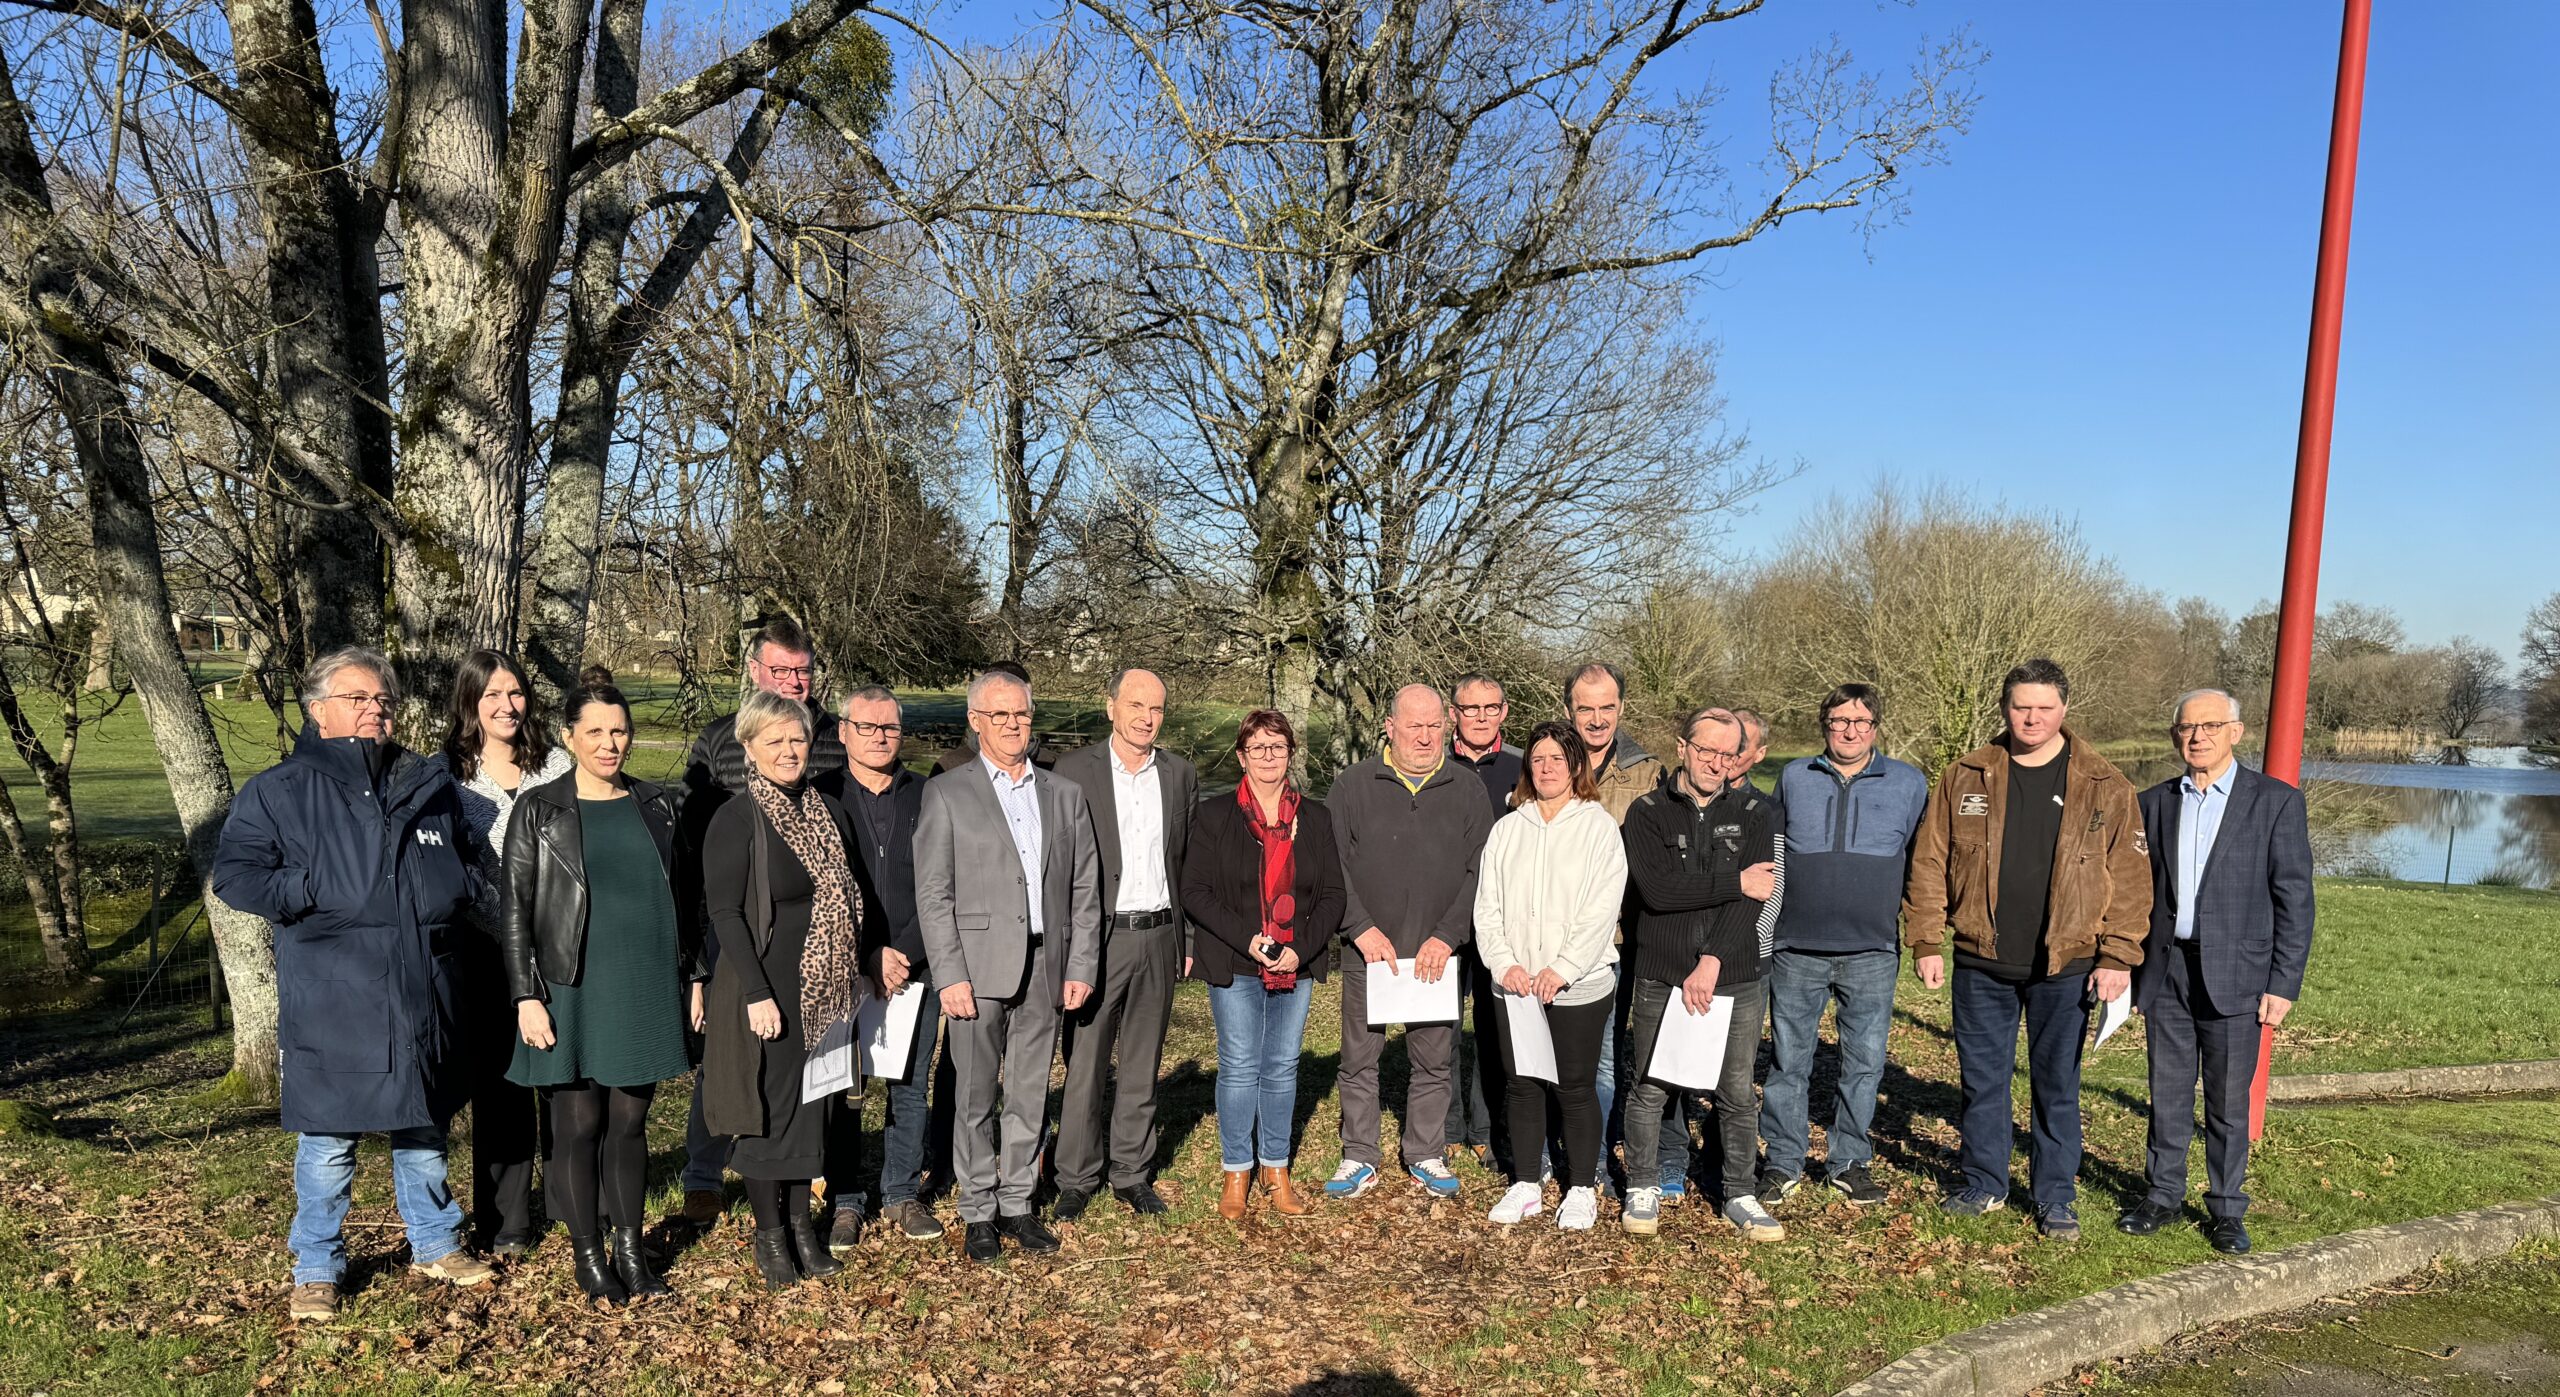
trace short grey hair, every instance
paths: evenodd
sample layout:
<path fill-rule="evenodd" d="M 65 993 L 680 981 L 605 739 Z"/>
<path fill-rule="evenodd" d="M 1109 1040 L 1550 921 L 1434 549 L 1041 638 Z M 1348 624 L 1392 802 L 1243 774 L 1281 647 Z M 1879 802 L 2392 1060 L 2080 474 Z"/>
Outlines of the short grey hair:
<path fill-rule="evenodd" d="M 307 708 L 333 693 L 333 680 L 339 672 L 350 669 L 362 669 L 372 672 L 380 683 L 382 690 L 396 707 L 400 699 L 398 677 L 388 657 L 380 651 L 366 647 L 350 645 L 331 650 L 308 666 L 301 679 L 301 700 Z"/>
<path fill-rule="evenodd" d="M 2199 698 L 2217 697 L 2225 702 L 2231 721 L 2243 721 L 2242 709 L 2235 696 L 2226 690 L 2214 687 L 2204 687 L 2189 690 L 2179 696 L 2173 703 L 2169 718 L 2173 726 L 2178 720 L 2188 702 Z"/>
<path fill-rule="evenodd" d="M 1766 720 L 1754 710 L 1745 708 L 1733 710 L 1735 717 L 1744 724 L 1746 731 L 1746 741 L 1752 746 L 1758 746 L 1764 741 L 1767 730 Z"/>
<path fill-rule="evenodd" d="M 1032 687 L 1028 681 L 1016 675 L 999 670 L 990 669 L 979 674 L 973 679 L 967 691 L 966 702 L 970 708 L 977 708 L 987 689 L 1000 685 L 1018 687 L 1025 695 L 1028 701 L 1032 696 Z"/>
<path fill-rule="evenodd" d="M 765 729 L 777 722 L 789 722 L 799 727 L 805 736 L 814 738 L 812 718 L 807 706 L 799 701 L 758 689 L 751 692 L 741 704 L 734 721 L 734 734 L 742 746 L 754 743 Z"/>
<path fill-rule="evenodd" d="M 1694 709 L 1684 716 L 1680 729 L 1682 741 L 1698 746 L 1697 728 L 1703 723 L 1712 723 L 1720 727 L 1728 726 L 1740 729 L 1745 749 L 1750 745 L 1748 729 L 1735 711 L 1719 706 L 1709 705 Z"/>
<path fill-rule="evenodd" d="M 854 690 L 845 697 L 845 712 L 850 712 L 850 706 L 856 702 L 887 702 L 902 709 L 902 704 L 893 691 L 884 685 L 868 684 Z"/>

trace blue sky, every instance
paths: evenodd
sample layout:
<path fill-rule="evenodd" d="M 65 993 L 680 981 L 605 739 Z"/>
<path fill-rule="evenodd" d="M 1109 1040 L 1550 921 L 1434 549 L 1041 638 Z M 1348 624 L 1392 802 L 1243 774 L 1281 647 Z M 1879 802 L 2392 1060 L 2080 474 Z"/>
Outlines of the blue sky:
<path fill-rule="evenodd" d="M 1983 497 L 2068 515 L 2141 586 L 2208 597 L 2238 612 L 2280 590 L 2339 25 L 2336 2 L 2104 5 L 2025 0 L 1927 0 L 1916 6 L 1778 6 L 1689 61 L 1726 79 L 1734 117 L 1751 116 L 1770 60 L 1836 28 L 1865 61 L 1882 65 L 1958 23 L 1991 52 L 1973 132 L 1915 186 L 1911 218 L 1865 244 L 1848 224 L 1797 227 L 1724 258 L 1695 307 L 1718 340 L 1729 416 L 1767 457 L 1804 462 L 1805 475 L 1765 497 L 1745 533 L 1774 537 L 1833 495 L 1860 493 L 1879 478 L 1959 484 Z M 2373 26 L 2321 594 L 2394 607 L 2420 642 L 2469 633 L 2512 655 L 2525 609 L 2560 585 L 2560 350 L 2550 63 L 2560 51 L 2560 4 L 2383 2 Z"/>
<path fill-rule="evenodd" d="M 2069 517 L 2139 585 L 2244 611 L 2280 590 L 2339 26 L 2337 0 L 2158 0 L 2141 6 L 2060 0 L 1776 0 L 1765 13 L 1711 29 L 1664 74 L 1672 83 L 1720 79 L 1737 167 L 1765 139 L 1765 80 L 1776 64 L 1837 33 L 1867 65 L 1898 73 L 1927 38 L 1962 27 L 1989 52 L 1974 129 L 1913 184 L 1910 219 L 1866 241 L 1848 220 L 1798 223 L 1715 262 L 1693 306 L 1699 326 L 1719 342 L 1728 416 L 1768 459 L 1803 463 L 1802 476 L 1763 497 L 1730 546 L 1762 549 L 1832 497 L 1861 494 L 1879 479 L 1960 486 L 1979 498 Z M 2543 0 L 2382 1 L 2373 30 L 2321 595 L 2393 607 L 2420 643 L 2468 633 L 2512 655 L 2524 611 L 2560 584 L 2560 363 L 2559 191 L 2548 100 L 2560 5 Z M 963 0 L 931 15 L 946 37 L 991 40 L 1055 0 Z"/>

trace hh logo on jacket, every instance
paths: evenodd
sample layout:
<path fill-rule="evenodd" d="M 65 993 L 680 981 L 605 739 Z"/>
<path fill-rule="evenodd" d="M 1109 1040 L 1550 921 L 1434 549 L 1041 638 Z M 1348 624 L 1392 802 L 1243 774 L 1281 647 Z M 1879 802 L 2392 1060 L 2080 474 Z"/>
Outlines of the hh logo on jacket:
<path fill-rule="evenodd" d="M 418 843 L 423 846 L 444 847 L 444 841 L 441 831 L 421 828 L 415 831 Z"/>

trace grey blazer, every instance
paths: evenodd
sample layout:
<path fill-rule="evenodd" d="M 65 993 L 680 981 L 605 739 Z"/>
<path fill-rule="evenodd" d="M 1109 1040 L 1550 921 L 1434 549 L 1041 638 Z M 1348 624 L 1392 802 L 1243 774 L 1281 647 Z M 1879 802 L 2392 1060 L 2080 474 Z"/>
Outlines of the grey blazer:
<path fill-rule="evenodd" d="M 1066 982 L 1098 983 L 1103 908 L 1098 848 L 1082 789 L 1048 771 L 1032 768 L 1041 821 L 1043 887 L 1029 890 L 1002 811 L 983 762 L 975 761 L 926 782 L 914 841 L 916 910 L 936 988 L 967 981 L 979 998 L 1005 999 L 1024 989 L 1029 964 L 1030 896 L 1041 896 L 1045 937 L 1051 949 L 1049 995 L 1056 996 Z"/>
<path fill-rule="evenodd" d="M 1054 772 L 1081 788 L 1088 802 L 1101 860 L 1101 905 L 1107 936 L 1108 919 L 1118 901 L 1123 865 L 1112 758 L 1108 738 L 1060 757 Z M 1164 828 L 1164 857 L 1171 908 L 1180 911 L 1183 862 L 1187 846 L 1191 810 L 1198 800 L 1197 770 L 1187 759 L 1159 746 L 1154 756 L 1153 771 L 1158 781 Z M 1189 936 L 1186 920 L 1184 940 L 1187 948 Z"/>

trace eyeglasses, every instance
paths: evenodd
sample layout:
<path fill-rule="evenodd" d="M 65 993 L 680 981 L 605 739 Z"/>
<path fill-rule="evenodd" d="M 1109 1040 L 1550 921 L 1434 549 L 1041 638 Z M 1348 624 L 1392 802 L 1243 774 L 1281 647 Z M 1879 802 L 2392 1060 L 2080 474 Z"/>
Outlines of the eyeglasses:
<path fill-rule="evenodd" d="M 346 703 L 352 707 L 371 707 L 388 710 L 396 703 L 396 696 L 385 693 L 368 693 L 364 694 L 332 694 L 326 696 L 325 701 Z"/>
<path fill-rule="evenodd" d="M 990 710 L 972 708 L 971 712 L 985 719 L 990 725 L 1007 727 L 1025 725 L 1031 721 L 1032 713 L 1026 710 Z"/>
<path fill-rule="evenodd" d="M 816 671 L 814 665 L 806 666 L 779 666 L 763 664 L 760 660 L 758 665 L 768 675 L 778 680 L 811 679 Z"/>
<path fill-rule="evenodd" d="M 895 723 L 874 723 L 859 721 L 850 721 L 849 725 L 855 736 L 868 737 L 879 735 L 886 736 L 894 740 L 900 738 L 903 733 L 902 725 Z"/>
<path fill-rule="evenodd" d="M 2182 740 L 2191 735 L 2215 733 L 2225 728 L 2237 725 L 2237 720 L 2224 720 L 2214 722 L 2173 724 L 2171 731 L 2173 738 Z"/>
<path fill-rule="evenodd" d="M 1685 748 L 1719 760 L 1732 760 L 1741 756 L 1740 749 L 1726 750 L 1713 749 L 1702 744 L 1693 744 L 1683 740 L 1681 745 Z"/>
<path fill-rule="evenodd" d="M 1468 704 L 1458 705 L 1455 710 L 1461 718 L 1477 718 L 1501 715 L 1508 706 L 1502 702 L 1488 704 Z"/>
<path fill-rule="evenodd" d="M 1872 730 L 1878 725 L 1874 718 L 1827 718 L 1822 721 L 1825 728 L 1832 731 L 1844 732 Z"/>
<path fill-rule="evenodd" d="M 1246 757 L 1259 760 L 1288 757 L 1292 749 L 1287 745 L 1280 743 L 1263 743 L 1248 746 L 1241 750 Z"/>

